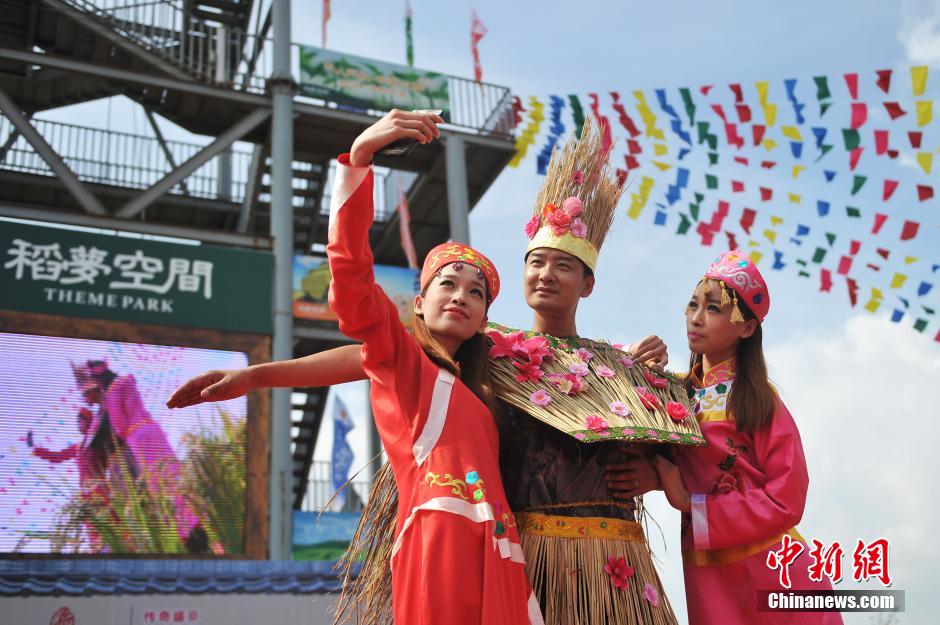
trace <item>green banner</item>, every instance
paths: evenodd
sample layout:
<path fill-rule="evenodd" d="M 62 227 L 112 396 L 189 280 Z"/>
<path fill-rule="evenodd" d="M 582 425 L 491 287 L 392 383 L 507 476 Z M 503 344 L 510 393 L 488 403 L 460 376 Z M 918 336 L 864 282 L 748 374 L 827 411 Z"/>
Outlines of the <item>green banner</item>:
<path fill-rule="evenodd" d="M 273 256 L 268 252 L 234 249 L 200 244 L 194 245 L 95 233 L 78 230 L 0 221 L 0 309 L 167 325 L 211 328 L 228 331 L 270 333 L 272 329 L 272 290 Z"/>
<path fill-rule="evenodd" d="M 397 108 L 409 110 L 420 109 L 442 109 L 445 121 L 449 116 L 449 99 L 448 76 L 433 72 L 308 46 L 299 46 L 300 90 L 303 95 L 363 109 L 387 110 Z"/>

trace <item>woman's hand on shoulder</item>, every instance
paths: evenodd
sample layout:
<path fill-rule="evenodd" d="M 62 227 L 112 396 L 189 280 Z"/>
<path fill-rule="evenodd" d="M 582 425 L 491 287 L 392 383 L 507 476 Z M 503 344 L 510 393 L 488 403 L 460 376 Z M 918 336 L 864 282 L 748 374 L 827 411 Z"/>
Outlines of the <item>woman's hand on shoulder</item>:
<path fill-rule="evenodd" d="M 443 118 L 434 113 L 420 113 L 393 109 L 377 122 L 369 127 L 356 138 L 350 151 L 350 157 L 349 164 L 354 167 L 368 166 L 372 161 L 375 153 L 387 145 L 399 139 L 413 139 L 422 144 L 428 143 L 440 137 L 437 125 L 445 122 Z"/>

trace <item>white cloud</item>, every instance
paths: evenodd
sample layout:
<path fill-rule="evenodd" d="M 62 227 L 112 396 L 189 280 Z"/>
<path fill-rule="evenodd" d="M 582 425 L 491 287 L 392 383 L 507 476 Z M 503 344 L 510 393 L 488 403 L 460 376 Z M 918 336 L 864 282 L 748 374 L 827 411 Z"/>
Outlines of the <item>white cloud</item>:
<path fill-rule="evenodd" d="M 938 466 L 936 449 L 938 408 L 932 394 L 940 375 L 940 351 L 928 338 L 875 315 L 853 316 L 832 333 L 818 327 L 784 342 L 765 346 L 771 374 L 800 429 L 809 468 L 811 484 L 804 517 L 798 528 L 806 539 L 818 538 L 825 544 L 838 540 L 844 548 L 842 589 L 860 588 L 852 579 L 852 553 L 858 538 L 869 542 L 882 536 L 891 540 L 889 564 L 895 590 L 906 590 L 907 610 L 896 623 L 915 624 L 933 622 L 929 598 L 933 592 L 934 566 L 940 552 L 930 530 L 940 527 L 940 510 L 932 489 Z M 678 515 L 666 508 L 662 495 L 649 495 L 647 504 L 665 531 L 667 551 L 663 556 L 662 542 L 653 526 L 650 540 L 662 561 L 663 579 L 668 594 L 679 613 L 685 613 L 678 534 Z M 871 614 L 845 614 L 846 625 L 872 623 Z"/>
<path fill-rule="evenodd" d="M 940 66 L 940 3 L 934 1 L 927 6 L 916 6 L 909 2 L 904 5 L 902 26 L 898 34 L 898 38 L 904 47 L 908 61 L 914 65 L 921 65 Z"/>

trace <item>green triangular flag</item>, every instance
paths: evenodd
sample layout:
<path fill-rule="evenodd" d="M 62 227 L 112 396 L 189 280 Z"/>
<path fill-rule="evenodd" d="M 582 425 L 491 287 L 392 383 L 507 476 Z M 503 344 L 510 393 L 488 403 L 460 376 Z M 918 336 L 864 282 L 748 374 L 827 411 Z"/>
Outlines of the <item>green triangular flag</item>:
<path fill-rule="evenodd" d="M 798 275 L 801 277 L 809 278 L 810 276 L 810 274 L 808 272 L 804 271 L 801 270 Z"/>
<path fill-rule="evenodd" d="M 680 213 L 680 217 L 681 221 L 677 229 L 676 234 L 681 235 L 685 235 L 691 226 L 691 222 L 688 217 L 684 214 Z"/>
<path fill-rule="evenodd" d="M 868 177 L 859 175 L 855 175 L 854 177 L 852 189 L 851 194 L 854 195 L 863 187 Z"/>
<path fill-rule="evenodd" d="M 695 124 L 694 117 L 696 108 L 689 88 L 680 88 L 680 92 L 684 105 L 685 110 L 689 118 L 690 126 Z"/>
<path fill-rule="evenodd" d="M 820 104 L 820 117 L 824 116 L 825 114 L 829 109 L 832 105 L 832 103 L 830 102 L 824 102 Z"/>
<path fill-rule="evenodd" d="M 817 263 L 821 263 L 824 259 L 827 251 L 825 248 L 817 247 L 812 258 L 812 262 Z M 830 243 L 831 246 L 831 240 Z"/>
<path fill-rule="evenodd" d="M 571 94 L 569 97 L 569 101 L 571 105 L 573 118 L 575 129 L 575 136 L 580 138 L 584 122 L 584 116 L 582 107 L 579 99 L 577 95 Z"/>
<path fill-rule="evenodd" d="M 827 239 L 830 246 L 831 248 L 834 243 L 836 239 L 836 234 L 832 233 L 826 233 L 825 235 Z"/>
<path fill-rule="evenodd" d="M 914 325 L 914 329 L 919 332 L 923 332 L 926 327 L 927 327 L 928 321 L 924 319 L 917 319 Z"/>
<path fill-rule="evenodd" d="M 831 93 L 828 86 L 827 77 L 825 76 L 818 76 L 814 78 L 817 88 L 817 92 L 816 96 L 818 100 L 822 101 L 831 97 Z"/>
<path fill-rule="evenodd" d="M 717 177 L 710 174 L 706 174 L 705 177 L 706 184 L 706 188 L 712 190 L 718 189 L 719 182 Z"/>
<path fill-rule="evenodd" d="M 853 218 L 861 218 L 861 213 L 860 209 L 851 206 L 847 206 L 846 209 L 848 217 Z"/>
<path fill-rule="evenodd" d="M 860 143 L 860 135 L 857 129 L 842 129 L 846 151 L 851 151 L 859 147 Z"/>
<path fill-rule="evenodd" d="M 710 167 L 712 165 L 716 165 L 718 162 L 718 153 L 716 152 L 708 152 L 709 163 Z"/>
<path fill-rule="evenodd" d="M 699 204 L 690 204 L 689 211 L 693 219 L 697 222 L 699 219 L 699 214 L 700 208 Z"/>

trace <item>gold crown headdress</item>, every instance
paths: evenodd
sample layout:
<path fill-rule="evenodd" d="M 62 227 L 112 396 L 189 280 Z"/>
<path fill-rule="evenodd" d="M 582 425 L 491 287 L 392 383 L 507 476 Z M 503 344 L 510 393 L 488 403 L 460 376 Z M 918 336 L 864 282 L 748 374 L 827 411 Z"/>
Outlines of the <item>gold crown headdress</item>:
<path fill-rule="evenodd" d="M 607 152 L 603 150 L 603 135 L 590 118 L 584 124 L 580 139 L 572 136 L 561 149 L 553 153 L 546 178 L 539 192 L 532 217 L 525 227 L 525 231 L 530 240 L 526 249 L 526 254 L 537 248 L 547 247 L 560 250 L 579 258 L 594 272 L 600 249 L 610 229 L 623 188 L 615 176 L 611 175 Z"/>

